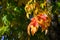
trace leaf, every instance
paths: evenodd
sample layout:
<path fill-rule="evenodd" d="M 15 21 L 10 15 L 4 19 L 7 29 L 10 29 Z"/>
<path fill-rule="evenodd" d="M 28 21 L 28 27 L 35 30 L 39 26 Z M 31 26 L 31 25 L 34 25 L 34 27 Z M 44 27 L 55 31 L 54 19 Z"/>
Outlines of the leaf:
<path fill-rule="evenodd" d="M 4 15 L 2 19 L 2 20 L 5 25 L 9 25 L 10 23 L 7 19 L 7 15 Z"/>
<path fill-rule="evenodd" d="M 58 7 L 60 7 L 60 2 L 57 2 Z"/>
<path fill-rule="evenodd" d="M 0 26 L 0 36 L 4 34 L 4 33 L 9 31 L 9 27 L 8 29 L 9 26 L 4 26 L 4 24 L 1 28 Z"/>

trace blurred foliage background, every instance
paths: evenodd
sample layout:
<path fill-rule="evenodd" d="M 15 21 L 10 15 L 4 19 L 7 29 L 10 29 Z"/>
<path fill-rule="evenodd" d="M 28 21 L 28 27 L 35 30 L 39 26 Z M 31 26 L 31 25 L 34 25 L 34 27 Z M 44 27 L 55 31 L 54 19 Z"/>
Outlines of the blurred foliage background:
<path fill-rule="evenodd" d="M 53 6 L 52 11 L 52 16 L 51 14 L 52 18 L 51 27 L 50 26 L 49 31 L 47 35 L 44 34 L 44 31 L 43 33 L 39 30 L 34 36 L 30 35 L 32 36 L 28 36 L 26 29 L 27 30 L 28 23 L 29 25 L 30 20 L 26 18 L 26 13 L 24 8 L 26 4 L 29 0 L 0 0 L 0 40 L 59 40 L 60 38 L 60 1 L 58 0 L 50 0 L 51 4 L 52 8 Z M 36 1 L 40 2 L 43 0 L 38 0 Z"/>

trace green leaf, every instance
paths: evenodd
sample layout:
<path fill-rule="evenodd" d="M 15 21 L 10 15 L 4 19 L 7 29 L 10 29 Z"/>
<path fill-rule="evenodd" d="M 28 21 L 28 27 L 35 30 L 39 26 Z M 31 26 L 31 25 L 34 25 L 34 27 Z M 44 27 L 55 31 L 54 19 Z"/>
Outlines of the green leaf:
<path fill-rule="evenodd" d="M 2 19 L 2 20 L 5 25 L 9 25 L 10 22 L 7 20 L 7 15 L 4 15 Z"/>
<path fill-rule="evenodd" d="M 9 27 L 8 29 L 9 26 L 4 26 L 4 24 L 1 28 L 0 26 L 0 36 L 4 34 L 4 33 L 9 31 Z"/>
<path fill-rule="evenodd" d="M 60 7 L 60 2 L 57 2 L 58 7 Z"/>

